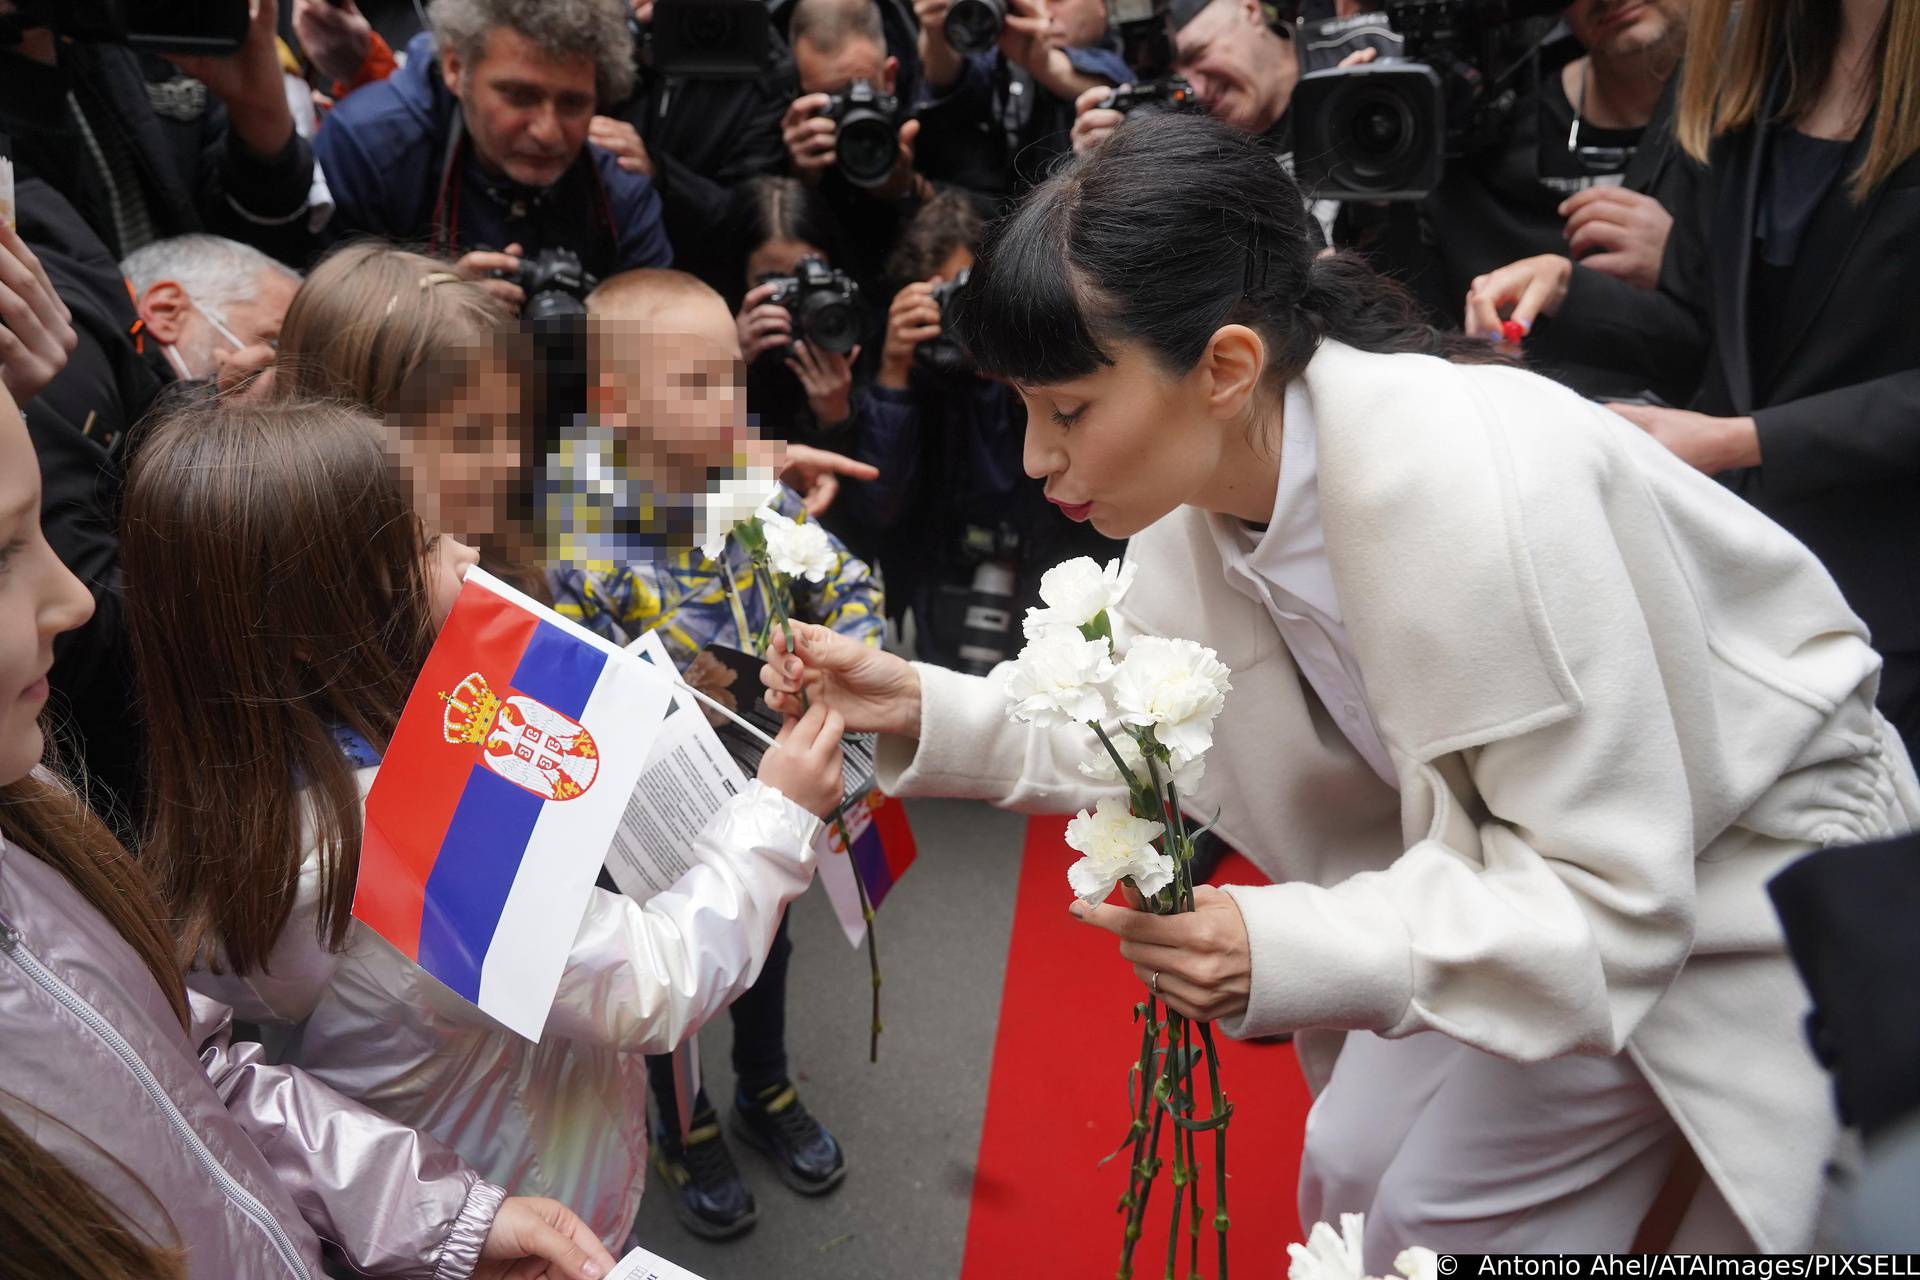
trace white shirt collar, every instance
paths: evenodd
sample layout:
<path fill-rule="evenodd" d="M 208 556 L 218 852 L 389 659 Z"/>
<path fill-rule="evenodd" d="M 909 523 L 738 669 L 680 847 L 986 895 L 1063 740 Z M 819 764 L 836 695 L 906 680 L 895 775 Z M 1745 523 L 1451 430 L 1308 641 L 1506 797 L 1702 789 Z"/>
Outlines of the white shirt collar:
<path fill-rule="evenodd" d="M 1318 493 L 1316 434 L 1311 402 L 1303 382 L 1296 380 L 1286 388 L 1277 486 L 1273 515 L 1265 531 L 1245 530 L 1253 545 L 1245 564 L 1255 575 L 1308 604 L 1338 625 L 1342 620 L 1327 554 Z"/>

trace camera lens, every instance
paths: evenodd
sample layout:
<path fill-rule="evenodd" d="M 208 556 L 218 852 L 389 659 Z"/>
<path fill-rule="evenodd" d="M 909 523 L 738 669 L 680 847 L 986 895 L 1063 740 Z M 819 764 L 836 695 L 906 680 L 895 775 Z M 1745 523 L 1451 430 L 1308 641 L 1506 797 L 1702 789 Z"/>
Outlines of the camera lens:
<path fill-rule="evenodd" d="M 1344 128 L 1340 131 L 1348 143 L 1343 149 L 1343 159 L 1355 174 L 1364 176 L 1383 173 L 1402 162 L 1420 131 L 1405 98 L 1392 92 L 1356 92 L 1344 113 Z"/>
<path fill-rule="evenodd" d="M 843 355 L 859 343 L 860 327 L 858 309 L 847 294 L 838 290 L 827 292 L 810 293 L 803 303 L 799 326 L 809 345 Z"/>
<path fill-rule="evenodd" d="M 863 187 L 877 186 L 885 181 L 893 171 L 898 144 L 896 128 L 891 121 L 875 111 L 855 111 L 848 114 L 839 125 L 836 150 L 838 164 L 848 181 Z"/>
<path fill-rule="evenodd" d="M 1006 13 L 1005 0 L 954 0 L 944 21 L 944 29 L 948 42 L 954 50 L 962 54 L 984 53 L 992 49 L 1003 28 Z"/>

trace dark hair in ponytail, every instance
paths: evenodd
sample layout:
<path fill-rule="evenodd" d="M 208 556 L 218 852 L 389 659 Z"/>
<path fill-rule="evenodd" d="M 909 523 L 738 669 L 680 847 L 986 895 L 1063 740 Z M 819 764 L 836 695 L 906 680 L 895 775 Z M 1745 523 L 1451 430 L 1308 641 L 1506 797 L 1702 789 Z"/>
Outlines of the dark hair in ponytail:
<path fill-rule="evenodd" d="M 990 229 L 955 309 L 955 330 L 981 370 L 1019 385 L 1042 386 L 1082 377 L 1113 363 L 1109 343 L 1139 342 L 1175 377 L 1191 371 L 1219 327 L 1238 322 L 1254 329 L 1269 343 L 1271 376 L 1282 382 L 1298 375 L 1324 338 L 1372 352 L 1429 354 L 1467 363 L 1503 360 L 1487 343 L 1432 328 L 1406 290 L 1377 274 L 1359 257 L 1345 252 L 1319 257 L 1302 193 L 1262 140 L 1207 117 L 1143 112 L 1032 191 L 1015 211 Z"/>

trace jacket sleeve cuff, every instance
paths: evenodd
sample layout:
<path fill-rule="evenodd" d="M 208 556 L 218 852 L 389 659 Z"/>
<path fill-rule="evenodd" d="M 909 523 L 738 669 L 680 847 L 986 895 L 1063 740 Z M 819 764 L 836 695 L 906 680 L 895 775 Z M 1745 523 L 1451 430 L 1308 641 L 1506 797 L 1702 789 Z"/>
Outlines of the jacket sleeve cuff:
<path fill-rule="evenodd" d="M 230 129 L 226 149 L 226 196 L 233 208 L 252 223 L 273 226 L 293 222 L 307 213 L 315 163 L 314 155 L 308 142 L 295 130 L 279 153 L 269 158 L 254 154 Z"/>
<path fill-rule="evenodd" d="M 1412 999 L 1411 946 L 1397 909 L 1371 882 L 1375 876 L 1363 873 L 1330 890 L 1306 884 L 1224 887 L 1240 910 L 1248 932 L 1251 956 L 1250 994 L 1246 1013 L 1220 1022 L 1227 1036 L 1242 1039 L 1316 1028 L 1386 1031 L 1400 1023 Z"/>
<path fill-rule="evenodd" d="M 433 1280 L 468 1280 L 478 1265 L 483 1247 L 490 1233 L 496 1216 L 507 1194 L 503 1188 L 482 1179 L 476 1179 L 452 1225 L 433 1272 Z"/>
<path fill-rule="evenodd" d="M 983 678 L 996 686 L 992 697 L 982 695 L 982 677 L 965 675 L 926 663 L 915 662 L 921 685 L 921 721 L 917 741 L 882 735 L 876 753 L 876 775 L 884 792 L 900 798 L 918 795 L 988 799 L 1005 793 L 1017 775 L 995 776 L 981 773 L 981 765 L 999 766 L 1006 752 L 979 753 L 979 744 L 993 740 L 1007 730 L 1006 706 L 993 675 Z"/>

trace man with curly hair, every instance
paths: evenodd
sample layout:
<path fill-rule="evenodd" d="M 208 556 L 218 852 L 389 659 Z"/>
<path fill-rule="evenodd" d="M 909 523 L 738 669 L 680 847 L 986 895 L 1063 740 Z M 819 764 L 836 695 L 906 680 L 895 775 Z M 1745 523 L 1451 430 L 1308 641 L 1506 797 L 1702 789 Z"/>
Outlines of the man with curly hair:
<path fill-rule="evenodd" d="M 597 106 L 619 102 L 630 94 L 634 75 L 624 0 L 434 0 L 430 30 L 411 41 L 405 66 L 390 77 L 356 90 L 330 113 L 315 144 L 338 203 L 338 220 L 343 229 L 428 244 L 434 253 L 458 260 L 462 273 L 482 279 L 553 246 L 572 249 L 588 272 L 603 278 L 631 268 L 667 266 L 671 259 L 658 196 L 646 175 L 623 168 L 612 151 L 586 145 Z M 519 302 L 517 288 L 501 280 L 496 286 Z"/>

